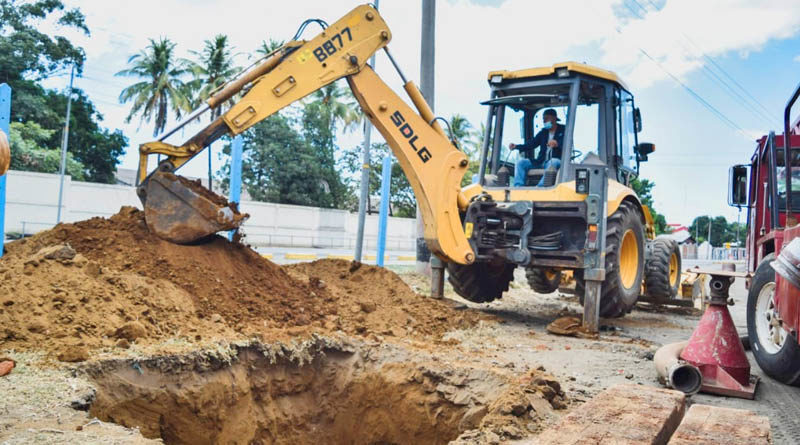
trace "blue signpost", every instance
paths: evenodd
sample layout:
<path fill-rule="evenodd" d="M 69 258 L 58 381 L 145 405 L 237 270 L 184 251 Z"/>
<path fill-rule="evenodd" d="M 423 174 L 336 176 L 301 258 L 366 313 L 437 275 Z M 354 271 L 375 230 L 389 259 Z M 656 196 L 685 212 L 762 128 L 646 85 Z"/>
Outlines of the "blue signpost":
<path fill-rule="evenodd" d="M 0 85 L 0 129 L 7 135 L 9 134 L 11 95 L 11 87 L 4 83 Z M 6 196 L 6 185 L 7 175 L 3 174 L 0 178 L 0 257 L 3 257 L 5 234 L 5 218 Z"/>
<path fill-rule="evenodd" d="M 377 254 L 377 265 L 383 267 L 384 261 L 386 241 L 386 236 L 390 198 L 390 185 L 391 179 L 392 157 L 388 155 L 383 158 L 382 171 L 381 196 L 379 215 L 378 239 Z"/>
<path fill-rule="evenodd" d="M 229 202 L 239 204 L 242 184 L 241 180 L 242 170 L 242 162 L 243 140 L 241 135 L 237 135 L 233 140 L 231 152 L 230 190 L 229 195 Z M 236 230 L 231 230 L 229 233 L 229 240 L 233 240 Z"/>

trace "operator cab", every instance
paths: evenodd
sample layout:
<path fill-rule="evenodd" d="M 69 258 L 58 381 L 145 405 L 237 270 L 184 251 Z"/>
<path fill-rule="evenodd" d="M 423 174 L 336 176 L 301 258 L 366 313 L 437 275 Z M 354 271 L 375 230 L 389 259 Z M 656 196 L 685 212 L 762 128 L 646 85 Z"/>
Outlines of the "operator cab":
<path fill-rule="evenodd" d="M 575 166 L 580 164 L 589 153 L 594 153 L 611 168 L 610 177 L 626 185 L 638 174 L 639 162 L 647 160 L 647 156 L 654 148 L 651 143 L 638 145 L 637 133 L 641 128 L 641 118 L 632 96 L 618 77 L 614 73 L 574 62 L 565 62 L 548 67 L 514 71 L 495 71 L 488 74 L 492 98 L 481 103 L 489 108 L 477 182 L 486 187 L 517 188 L 548 188 L 575 179 Z M 545 124 L 544 113 L 552 113 L 554 109 L 563 127 L 563 146 L 550 147 L 548 140 L 553 140 L 553 133 L 544 133 L 537 139 Z M 510 148 L 511 144 L 535 147 L 524 152 Z M 560 162 L 546 162 L 556 157 Z M 525 173 L 517 172 L 521 168 L 527 169 Z"/>

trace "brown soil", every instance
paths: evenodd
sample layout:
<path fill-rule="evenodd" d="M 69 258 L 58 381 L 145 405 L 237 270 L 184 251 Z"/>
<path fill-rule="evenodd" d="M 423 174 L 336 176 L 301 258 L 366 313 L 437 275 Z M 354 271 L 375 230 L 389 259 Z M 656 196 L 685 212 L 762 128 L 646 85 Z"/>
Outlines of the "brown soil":
<path fill-rule="evenodd" d="M 312 332 L 342 331 L 349 334 L 395 336 L 438 337 L 449 329 L 469 326 L 479 318 L 473 313 L 455 311 L 445 304 L 416 295 L 392 272 L 372 266 L 351 267 L 349 262 L 333 260 L 283 268 L 263 258 L 249 247 L 218 237 L 200 245 L 175 245 L 148 232 L 142 212 L 127 206 L 109 219 L 96 218 L 72 224 L 63 224 L 27 239 L 7 244 L 7 253 L 0 261 L 0 349 L 47 350 L 70 361 L 82 360 L 87 354 L 75 352 L 74 347 L 93 349 L 102 347 L 126 349 L 133 343 L 141 345 L 158 344 L 176 336 L 196 340 L 212 337 L 239 338 L 243 335 L 285 339 Z"/>
<path fill-rule="evenodd" d="M 167 444 L 248 443 L 302 444 L 332 443 L 351 444 L 404 443 L 445 444 L 469 430 L 479 429 L 479 435 L 505 440 L 526 437 L 556 410 L 564 407 L 560 386 L 550 375 L 535 371 L 516 379 L 498 371 L 432 361 L 433 356 L 410 356 L 401 349 L 350 345 L 344 348 L 319 339 L 309 350 L 291 352 L 309 356 L 302 364 L 259 343 L 240 348 L 228 358 L 216 359 L 197 354 L 193 356 L 155 358 L 134 363 L 124 360 L 101 363 L 85 368 L 97 387 L 97 397 L 91 408 L 91 415 L 129 427 L 138 426 L 147 438 L 162 438 Z M 475 433 L 466 433 L 463 443 L 475 443 Z"/>

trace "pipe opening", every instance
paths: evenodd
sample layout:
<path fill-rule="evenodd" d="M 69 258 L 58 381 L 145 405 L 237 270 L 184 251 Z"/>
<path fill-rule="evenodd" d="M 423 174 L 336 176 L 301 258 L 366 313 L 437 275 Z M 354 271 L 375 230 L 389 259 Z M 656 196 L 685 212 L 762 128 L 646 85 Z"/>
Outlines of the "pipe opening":
<path fill-rule="evenodd" d="M 702 376 L 700 372 L 696 367 L 689 365 L 679 365 L 674 367 L 670 374 L 670 384 L 676 389 L 690 395 L 695 394 L 699 391 L 702 384 Z"/>

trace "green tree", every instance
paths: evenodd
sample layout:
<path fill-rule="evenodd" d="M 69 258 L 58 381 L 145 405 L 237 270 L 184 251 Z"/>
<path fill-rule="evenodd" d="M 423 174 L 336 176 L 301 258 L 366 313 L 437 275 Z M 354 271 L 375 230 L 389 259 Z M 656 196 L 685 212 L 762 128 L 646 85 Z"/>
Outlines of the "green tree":
<path fill-rule="evenodd" d="M 204 101 L 216 90 L 239 71 L 234 62 L 235 55 L 226 35 L 220 34 L 204 42 L 204 48 L 200 51 L 189 51 L 197 60 L 188 60 L 184 62 L 195 78 L 186 84 L 191 94 L 190 100 L 192 107 L 197 107 Z M 218 107 L 211 112 L 212 121 L 222 114 L 222 107 Z"/>
<path fill-rule="evenodd" d="M 390 215 L 401 217 L 416 217 L 416 198 L 409 181 L 396 159 L 392 164 L 392 169 L 390 179 Z M 356 150 L 350 150 L 345 153 L 341 161 L 342 169 L 348 173 L 352 193 L 346 207 L 354 212 L 358 207 L 358 195 L 355 191 L 360 187 L 362 159 L 362 152 L 360 148 Z M 386 143 L 376 143 L 371 145 L 370 154 L 369 189 L 373 191 L 380 191 L 382 176 L 382 162 L 384 157 L 392 152 Z M 371 196 L 368 195 L 368 208 L 371 207 Z"/>
<path fill-rule="evenodd" d="M 303 107 L 301 122 L 305 141 L 314 148 L 315 162 L 322 170 L 325 184 L 330 193 L 317 205 L 324 207 L 345 208 L 349 191 L 337 169 L 335 153 L 338 148 L 336 141 L 336 132 L 340 128 L 346 131 L 355 128 L 361 117 L 360 109 L 349 91 L 340 87 L 338 83 L 332 83 L 313 93 Z"/>
<path fill-rule="evenodd" d="M 30 171 L 46 173 L 58 173 L 60 169 L 60 149 L 49 149 L 46 145 L 55 131 L 45 129 L 35 122 L 11 122 L 9 138 L 12 148 L 11 168 L 15 170 Z M 75 160 L 72 154 L 67 153 L 66 173 L 76 180 L 84 180 L 84 167 L 80 162 Z"/>
<path fill-rule="evenodd" d="M 260 201 L 312 206 L 330 202 L 330 192 L 327 188 L 325 172 L 317 161 L 317 153 L 293 127 L 290 121 L 280 113 L 267 118 L 242 134 L 243 138 L 242 182 L 253 199 Z M 227 191 L 229 187 L 230 161 L 228 157 L 220 173 L 223 188 Z M 229 143 L 223 147 L 223 153 L 230 156 L 231 148 Z"/>
<path fill-rule="evenodd" d="M 49 135 L 48 141 L 39 141 L 36 146 L 42 149 L 59 149 L 62 140 L 67 98 L 66 94 L 58 91 L 44 89 L 38 82 L 48 77 L 68 74 L 70 67 L 75 66 L 76 72 L 80 76 L 85 56 L 83 49 L 74 45 L 66 37 L 40 32 L 38 24 L 45 19 L 53 20 L 65 29 L 77 30 L 88 35 L 89 31 L 85 24 L 83 14 L 77 9 L 66 9 L 60 0 L 19 1 L 0 0 L 0 82 L 8 83 L 13 88 L 11 121 L 37 125 Z M 75 178 L 98 182 L 113 182 L 118 160 L 127 145 L 127 140 L 119 131 L 111 132 L 99 126 L 103 118 L 86 95 L 79 90 L 74 90 L 69 139 L 69 158 L 67 171 Z M 26 169 L 51 172 L 47 162 L 37 162 L 27 165 Z M 77 165 L 72 161 L 77 161 L 83 166 L 81 172 L 76 171 Z M 18 162 L 14 168 L 20 168 Z"/>
<path fill-rule="evenodd" d="M 711 244 L 716 247 L 721 247 L 726 243 L 730 243 L 734 244 L 738 242 L 738 246 L 744 246 L 747 232 L 746 225 L 733 222 L 729 223 L 725 217 L 718 216 L 711 219 Z M 692 236 L 696 236 L 696 242 L 701 243 L 708 240 L 709 216 L 704 215 L 695 218 L 692 223 L 689 229 Z M 737 240 L 737 225 L 739 230 Z"/>
<path fill-rule="evenodd" d="M 125 121 L 129 123 L 135 115 L 141 114 L 141 122 L 154 120 L 154 138 L 165 129 L 169 116 L 170 109 L 174 114 L 176 118 L 180 118 L 183 112 L 191 111 L 191 104 L 187 93 L 187 87 L 183 79 L 191 72 L 185 61 L 176 58 L 175 53 L 176 44 L 163 37 L 157 41 L 150 38 L 150 44 L 141 52 L 130 57 L 128 61 L 130 68 L 117 72 L 116 76 L 125 76 L 138 78 L 142 80 L 131 85 L 122 90 L 119 97 L 120 103 L 132 102 L 131 110 Z"/>
<path fill-rule="evenodd" d="M 284 45 L 284 42 L 270 38 L 269 40 L 263 40 L 256 50 L 256 54 L 259 58 L 266 56 L 270 54 L 279 48 Z"/>
<path fill-rule="evenodd" d="M 657 235 L 669 233 L 669 228 L 667 224 L 665 216 L 657 212 L 654 207 L 652 193 L 655 183 L 647 179 L 639 178 L 637 177 L 632 180 L 630 185 L 644 205 L 648 207 L 654 220 L 655 230 Z"/>

